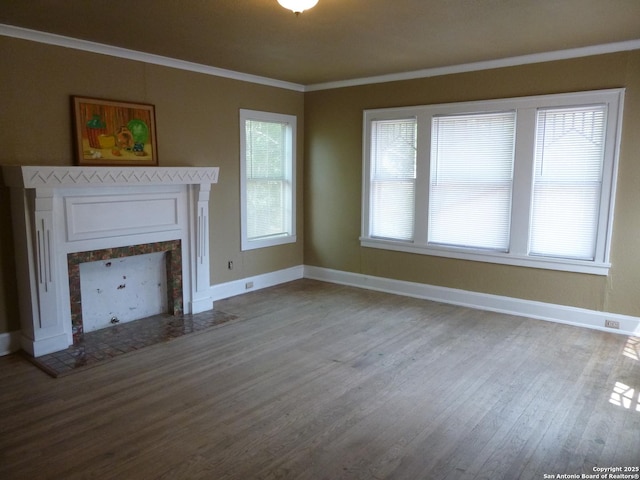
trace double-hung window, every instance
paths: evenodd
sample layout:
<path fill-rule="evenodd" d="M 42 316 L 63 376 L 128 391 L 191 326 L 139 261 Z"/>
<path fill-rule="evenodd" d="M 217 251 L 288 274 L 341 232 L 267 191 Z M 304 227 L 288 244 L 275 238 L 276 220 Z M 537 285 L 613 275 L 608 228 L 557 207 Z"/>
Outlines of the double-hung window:
<path fill-rule="evenodd" d="M 606 106 L 601 104 L 586 107 L 542 109 L 536 113 L 536 146 L 534 159 L 533 190 L 530 241 L 530 254 L 537 255 L 593 260 L 595 256 L 598 232 L 598 219 L 602 194 L 606 115 Z"/>
<path fill-rule="evenodd" d="M 296 116 L 241 109 L 240 114 L 241 162 L 241 238 L 242 250 L 246 250 L 296 242 L 295 222 L 295 182 Z"/>
<path fill-rule="evenodd" d="M 380 121 L 376 123 L 376 127 L 372 134 L 371 144 L 372 154 L 377 160 L 372 166 L 371 179 L 371 201 L 372 205 L 371 232 L 373 236 L 401 240 L 409 240 L 413 237 L 414 219 L 416 164 L 416 119 L 399 119 L 390 121 Z"/>
<path fill-rule="evenodd" d="M 433 244 L 501 251 L 508 251 L 514 153 L 515 111 L 433 116 L 432 121 L 431 170 L 429 188 L 429 243 Z"/>
<path fill-rule="evenodd" d="M 616 170 L 624 89 L 609 90 L 474 102 L 364 111 L 363 220 L 361 242 L 363 246 L 498 263 L 599 274 L 608 272 Z"/>

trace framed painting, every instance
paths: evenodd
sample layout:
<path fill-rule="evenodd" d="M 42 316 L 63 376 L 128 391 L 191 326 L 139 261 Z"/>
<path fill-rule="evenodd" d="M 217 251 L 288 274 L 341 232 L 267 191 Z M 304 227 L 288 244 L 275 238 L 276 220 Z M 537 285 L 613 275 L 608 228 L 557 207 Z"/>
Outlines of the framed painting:
<path fill-rule="evenodd" d="M 112 166 L 116 165 L 127 166 L 158 166 L 155 121 L 155 109 L 153 105 L 100 99 L 76 96 L 72 96 L 72 105 L 75 157 L 76 164 L 83 166 Z"/>

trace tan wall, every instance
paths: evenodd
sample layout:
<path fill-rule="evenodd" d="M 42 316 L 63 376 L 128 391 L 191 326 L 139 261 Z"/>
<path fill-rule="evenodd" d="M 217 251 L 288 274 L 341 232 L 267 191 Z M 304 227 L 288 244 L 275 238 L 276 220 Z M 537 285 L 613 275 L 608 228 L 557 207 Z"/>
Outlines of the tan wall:
<path fill-rule="evenodd" d="M 211 198 L 211 284 L 217 284 L 302 264 L 302 227 L 303 223 L 302 182 L 298 184 L 298 243 L 244 253 L 240 251 L 239 132 L 239 108 L 246 108 L 298 115 L 298 172 L 303 173 L 304 98 L 303 93 L 233 80 L 4 37 L 0 37 L 0 57 L 3 63 L 0 78 L 0 164 L 72 165 L 70 94 L 141 102 L 154 104 L 156 108 L 159 160 L 161 166 L 217 166 L 221 167 L 219 183 L 213 187 Z M 0 333 L 19 329 L 14 266 L 8 189 L 0 185 Z M 227 270 L 228 260 L 234 261 L 234 271 Z"/>
<path fill-rule="evenodd" d="M 306 146 L 305 191 L 305 264 L 352 272 L 525 299 L 640 316 L 640 241 L 640 103 L 640 51 L 591 57 L 406 81 L 312 92 L 305 95 Z M 611 259 L 613 264 L 608 277 L 449 259 L 360 247 L 362 160 L 362 111 L 366 109 L 547 94 L 618 87 L 627 87 Z"/>
<path fill-rule="evenodd" d="M 70 165 L 72 161 L 70 94 L 153 103 L 156 107 L 160 165 L 212 165 L 221 167 L 220 183 L 213 188 L 211 207 L 212 285 L 297 265 L 304 264 L 468 290 L 640 316 L 640 254 L 636 250 L 640 233 L 640 114 L 640 51 L 375 85 L 311 92 L 306 94 L 15 39 L 0 37 L 0 58 L 4 59 L 0 82 L 0 164 Z M 360 247 L 362 139 L 362 113 L 363 109 L 554 93 L 615 87 L 627 87 L 610 275 L 605 277 L 448 259 Z M 240 253 L 238 108 L 275 111 L 299 116 L 298 160 L 298 204 L 298 219 L 298 244 Z M 19 330 L 8 191 L 0 185 L 0 333 Z M 226 269 L 228 260 L 235 262 L 233 272 Z M 303 165 L 303 147 L 307 158 Z"/>

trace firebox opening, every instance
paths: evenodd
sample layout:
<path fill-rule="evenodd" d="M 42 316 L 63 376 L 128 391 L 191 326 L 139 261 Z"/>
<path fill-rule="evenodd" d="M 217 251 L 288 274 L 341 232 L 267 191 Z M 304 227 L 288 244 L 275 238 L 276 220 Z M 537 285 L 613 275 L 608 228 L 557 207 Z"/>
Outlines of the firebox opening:
<path fill-rule="evenodd" d="M 81 286 L 83 329 L 85 333 L 118 324 L 167 312 L 168 306 L 166 283 L 166 252 L 157 252 L 103 261 L 98 261 L 83 263 L 79 265 Z"/>
<path fill-rule="evenodd" d="M 73 253 L 67 255 L 69 278 L 72 329 L 74 345 L 80 342 L 85 331 L 90 331 L 106 327 L 119 322 L 112 322 L 113 317 L 124 322 L 147 317 L 160 313 L 179 315 L 183 313 L 181 241 L 179 240 Z"/>

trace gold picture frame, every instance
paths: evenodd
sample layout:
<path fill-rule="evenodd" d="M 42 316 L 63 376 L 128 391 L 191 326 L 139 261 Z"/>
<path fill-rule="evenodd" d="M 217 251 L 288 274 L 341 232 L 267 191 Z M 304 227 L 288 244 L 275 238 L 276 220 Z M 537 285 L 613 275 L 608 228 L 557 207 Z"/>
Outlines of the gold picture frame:
<path fill-rule="evenodd" d="M 158 166 L 158 160 L 155 121 L 155 107 L 149 104 L 126 102 L 78 96 L 71 96 L 72 105 L 75 161 L 76 165 L 85 166 Z"/>

